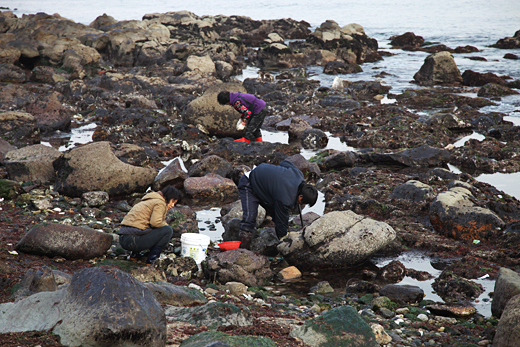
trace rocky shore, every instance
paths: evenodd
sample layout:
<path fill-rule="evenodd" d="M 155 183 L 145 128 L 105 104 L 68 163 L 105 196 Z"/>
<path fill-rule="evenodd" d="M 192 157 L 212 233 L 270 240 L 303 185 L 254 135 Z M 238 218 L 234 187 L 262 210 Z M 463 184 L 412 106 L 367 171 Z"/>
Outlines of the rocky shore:
<path fill-rule="evenodd" d="M 520 298 L 519 200 L 474 177 L 480 173 L 519 173 L 519 127 L 504 119 L 504 114 L 479 110 L 519 91 L 520 81 L 490 73 L 459 71 L 453 55 L 479 51 L 475 46 L 455 47 L 425 43 L 422 37 L 407 33 L 391 38 L 392 52 L 380 51 L 377 40 L 368 37 L 359 23 L 341 27 L 330 19 L 311 32 L 309 23 L 287 19 L 257 21 L 243 16 L 198 16 L 189 12 L 151 13 L 139 21 L 118 21 L 104 14 L 87 26 L 56 15 L 40 13 L 19 18 L 8 11 L 0 12 L 0 224 L 0 340 L 6 345 L 75 346 L 79 345 L 198 346 L 517 346 Z M 291 233 L 281 242 L 274 237 L 272 220 L 260 210 L 252 249 L 222 252 L 212 244 L 202 265 L 180 255 L 182 233 L 199 231 L 195 212 L 210 207 L 221 208 L 224 241 L 236 239 L 241 212 L 235 183 L 242 172 L 264 162 L 276 164 L 290 159 L 325 196 L 324 216 L 311 213 L 290 220 Z M 129 262 L 125 251 L 118 246 L 117 230 L 124 215 L 149 187 L 156 191 L 171 183 L 186 193 L 184 201 L 167 215 L 175 233 L 166 255 L 151 267 Z M 381 70 L 373 81 L 353 81 L 337 77 L 329 88 L 307 74 L 307 66 L 322 66 L 324 74 L 348 74 L 353 78 L 367 64 L 406 51 L 422 50 L 430 53 L 412 81 L 420 86 L 394 95 Z M 218 104 L 215 96 L 223 89 L 257 94 L 269 104 L 264 129 L 289 133 L 289 143 L 234 143 L 236 115 L 232 109 Z M 438 261 L 443 269 L 431 287 L 445 302 L 432 302 L 419 287 L 399 284 L 406 276 L 426 281 L 434 276 L 394 261 L 383 267 L 362 267 L 376 257 L 395 257 L 415 249 Z M 355 273 L 341 289 L 325 281 L 306 287 L 300 274 L 348 269 Z M 91 144 L 73 144 L 62 134 L 87 124 L 96 124 Z M 518 60 L 520 30 L 513 37 L 497 38 L 496 48 L 504 49 L 504 59 Z M 479 298 L 483 288 L 474 280 L 485 276 L 497 280 L 492 298 Z M 492 301 L 492 317 L 484 317 L 471 306 L 476 299 Z M 331 136 L 337 137 L 357 151 L 324 150 Z M 258 78 L 235 79 L 248 65 L 259 68 Z M 458 148 L 452 144 L 475 131 L 486 137 L 481 141 L 473 139 Z M 279 288 L 301 280 L 304 291 L 290 293 Z M 308 161 L 301 154 L 302 148 L 317 151 Z M 461 169 L 460 175 L 448 170 L 448 163 Z"/>

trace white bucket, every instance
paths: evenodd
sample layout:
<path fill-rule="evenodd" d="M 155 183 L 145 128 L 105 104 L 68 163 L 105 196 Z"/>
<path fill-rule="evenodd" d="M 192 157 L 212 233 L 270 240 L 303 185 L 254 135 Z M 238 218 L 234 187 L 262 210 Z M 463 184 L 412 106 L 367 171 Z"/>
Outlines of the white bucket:
<path fill-rule="evenodd" d="M 210 238 L 209 236 L 196 233 L 185 233 L 181 235 L 181 243 L 182 247 L 181 254 L 184 257 L 192 257 L 198 265 L 206 258 L 207 249 L 210 243 Z"/>

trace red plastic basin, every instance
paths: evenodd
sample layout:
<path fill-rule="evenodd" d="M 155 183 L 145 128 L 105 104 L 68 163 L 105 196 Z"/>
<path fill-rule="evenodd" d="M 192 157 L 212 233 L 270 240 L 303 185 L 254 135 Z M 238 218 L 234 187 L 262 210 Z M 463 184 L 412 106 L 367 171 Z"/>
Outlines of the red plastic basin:
<path fill-rule="evenodd" d="M 218 244 L 219 248 L 224 251 L 227 251 L 239 248 L 241 242 L 239 241 L 226 241 L 228 242 L 223 242 Z"/>

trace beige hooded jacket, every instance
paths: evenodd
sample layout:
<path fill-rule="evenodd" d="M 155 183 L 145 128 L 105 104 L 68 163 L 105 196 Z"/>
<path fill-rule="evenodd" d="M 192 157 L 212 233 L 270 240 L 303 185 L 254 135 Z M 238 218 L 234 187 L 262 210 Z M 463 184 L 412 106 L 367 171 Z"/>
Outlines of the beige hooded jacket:
<path fill-rule="evenodd" d="M 125 217 L 121 223 L 123 225 L 137 228 L 143 230 L 149 228 L 157 228 L 168 225 L 165 220 L 167 211 L 166 207 L 167 207 L 166 201 L 162 195 L 156 192 L 152 192 L 145 195 L 141 201 L 133 207 Z"/>

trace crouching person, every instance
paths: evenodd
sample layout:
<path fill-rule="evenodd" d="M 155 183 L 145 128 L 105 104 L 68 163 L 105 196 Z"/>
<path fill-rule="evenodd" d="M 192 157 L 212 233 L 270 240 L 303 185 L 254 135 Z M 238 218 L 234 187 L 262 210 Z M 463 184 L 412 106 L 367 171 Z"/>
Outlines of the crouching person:
<path fill-rule="evenodd" d="M 317 202 L 318 193 L 315 187 L 306 183 L 303 174 L 293 163 L 284 160 L 278 165 L 273 165 L 265 163 L 261 164 L 249 172 L 243 174 L 239 181 L 238 188 L 243 212 L 243 216 L 240 225 L 239 238 L 241 242 L 240 248 L 249 249 L 256 226 L 256 221 L 258 210 L 258 205 L 264 207 L 275 223 L 276 236 L 281 240 L 288 232 L 289 210 L 299 206 L 308 204 L 312 206 Z"/>
<path fill-rule="evenodd" d="M 149 249 L 149 254 L 145 264 L 150 265 L 159 257 L 161 253 L 167 246 L 173 234 L 173 230 L 165 221 L 166 215 L 168 210 L 174 207 L 177 202 L 182 198 L 182 192 L 171 186 L 167 186 L 159 192 L 152 192 L 145 195 L 142 200 L 130 210 L 121 223 L 121 227 L 118 233 L 121 247 L 126 250 L 131 251 L 130 260 L 135 261 L 140 257 L 140 252 Z"/>

